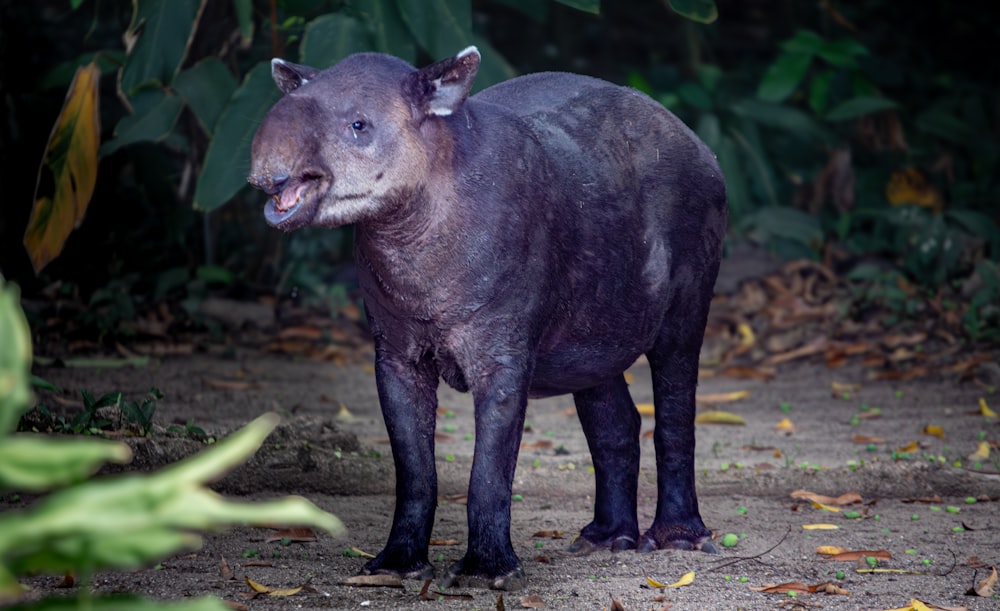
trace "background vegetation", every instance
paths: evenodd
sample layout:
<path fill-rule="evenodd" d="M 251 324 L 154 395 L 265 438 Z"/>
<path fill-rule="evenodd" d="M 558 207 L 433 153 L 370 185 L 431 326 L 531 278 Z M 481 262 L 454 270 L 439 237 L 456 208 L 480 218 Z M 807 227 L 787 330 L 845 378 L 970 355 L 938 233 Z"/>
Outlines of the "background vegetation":
<path fill-rule="evenodd" d="M 998 73 L 987 69 L 1000 16 L 980 4 L 930 1 L 908 11 L 887 0 L 797 2 L 790 0 L 720 0 L 714 23 L 682 18 L 674 9 L 694 14 L 713 3 L 636 0 L 595 1 L 473 0 L 187 0 L 134 3 L 58 0 L 29 3 L 0 0 L 0 88 L 6 113 L 0 125 L 0 273 L 19 282 L 26 294 L 62 298 L 79 304 L 79 331 L 111 341 L 130 330 L 119 323 L 166 302 L 182 325 L 197 325 L 196 301 L 215 290 L 241 296 L 293 294 L 328 303 L 347 298 L 350 281 L 350 231 L 302 231 L 287 237 L 264 226 L 261 195 L 243 187 L 249 136 L 277 94 L 266 73 L 271 55 L 324 67 L 353 51 L 388 51 L 419 65 L 453 53 L 471 42 L 480 46 L 486 60 L 477 84 L 480 88 L 518 73 L 559 69 L 591 74 L 644 90 L 686 120 L 715 149 L 728 179 L 734 238 L 754 241 L 783 256 L 819 259 L 857 284 L 859 304 L 876 303 L 914 313 L 914 300 L 936 298 L 962 308 L 963 328 L 970 339 L 998 338 L 1000 171 Z M 23 243 L 34 199 L 53 196 L 60 187 L 58 152 L 46 156 L 46 144 L 78 65 L 98 67 L 100 163 L 89 208 L 60 254 L 36 274 Z"/>

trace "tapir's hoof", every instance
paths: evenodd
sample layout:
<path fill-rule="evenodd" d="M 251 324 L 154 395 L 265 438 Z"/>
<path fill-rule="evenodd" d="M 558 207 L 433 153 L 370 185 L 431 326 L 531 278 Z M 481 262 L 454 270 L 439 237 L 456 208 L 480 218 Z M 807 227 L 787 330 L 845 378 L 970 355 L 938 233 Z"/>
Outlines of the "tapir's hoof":
<path fill-rule="evenodd" d="M 583 535 L 579 535 L 570 544 L 567 551 L 571 554 L 580 556 L 589 554 L 602 549 L 609 549 L 613 552 L 618 552 L 637 548 L 637 544 L 634 538 L 625 536 L 618 537 L 607 543 L 596 543 L 591 541 Z"/>
<path fill-rule="evenodd" d="M 461 563 L 458 563 L 449 570 L 439 583 L 440 588 L 450 588 L 461 587 L 513 591 L 521 590 L 527 588 L 527 580 L 523 568 L 519 565 L 514 569 L 504 575 L 494 576 L 461 573 Z"/>
<path fill-rule="evenodd" d="M 403 579 L 425 580 L 434 578 L 435 574 L 433 566 L 428 563 L 420 563 L 407 569 L 399 570 L 382 565 L 377 558 L 370 561 L 364 565 L 359 574 L 364 575 L 369 575 L 384 574 L 395 575 Z"/>
<path fill-rule="evenodd" d="M 718 550 L 711 541 L 711 532 L 695 532 L 679 525 L 671 528 L 658 528 L 654 526 L 642 536 L 636 549 L 640 554 L 665 549 L 674 549 L 688 551 L 698 550 L 711 554 L 717 554 Z"/>

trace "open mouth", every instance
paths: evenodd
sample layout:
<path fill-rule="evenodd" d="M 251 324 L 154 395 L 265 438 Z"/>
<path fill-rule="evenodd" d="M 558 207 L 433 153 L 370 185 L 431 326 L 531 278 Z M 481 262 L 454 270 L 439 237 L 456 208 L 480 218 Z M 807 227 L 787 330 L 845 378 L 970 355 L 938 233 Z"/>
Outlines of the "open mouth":
<path fill-rule="evenodd" d="M 314 212 L 315 189 L 319 183 L 319 176 L 305 175 L 301 177 L 289 179 L 275 184 L 271 197 L 266 203 L 264 211 L 265 220 L 271 225 L 290 229 L 292 219 L 296 218 L 295 227 L 308 223 L 310 219 L 309 211 Z"/>

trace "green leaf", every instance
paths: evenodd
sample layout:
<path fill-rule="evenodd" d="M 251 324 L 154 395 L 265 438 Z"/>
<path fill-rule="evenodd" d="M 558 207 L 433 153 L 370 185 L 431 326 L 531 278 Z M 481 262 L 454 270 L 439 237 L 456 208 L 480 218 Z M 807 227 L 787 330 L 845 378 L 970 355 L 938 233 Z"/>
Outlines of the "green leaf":
<path fill-rule="evenodd" d="M 733 140 L 727 136 L 723 136 L 717 147 L 713 149 L 717 155 L 720 168 L 725 179 L 728 203 L 732 218 L 742 218 L 746 211 L 751 209 L 752 204 L 748 182 L 742 164 L 744 157 Z"/>
<path fill-rule="evenodd" d="M 850 39 L 842 39 L 835 41 L 825 42 L 816 49 L 816 55 L 831 65 L 838 68 L 855 68 L 857 65 L 857 58 L 868 53 L 867 48 L 856 40 Z"/>
<path fill-rule="evenodd" d="M 280 98 L 280 92 L 271 80 L 269 62 L 261 62 L 252 68 L 241 85 L 237 88 L 219 119 L 208 147 L 201 173 L 198 178 L 194 196 L 194 208 L 204 211 L 213 210 L 231 199 L 245 184 L 250 165 L 250 151 L 254 133 L 267 111 Z"/>
<path fill-rule="evenodd" d="M 211 134 L 221 113 L 237 86 L 237 82 L 228 68 L 216 57 L 209 57 L 180 73 L 175 80 L 174 87 L 194 114 L 199 124 L 207 135 Z"/>
<path fill-rule="evenodd" d="M 252 43 L 254 30 L 252 0 L 234 0 L 234 8 L 239 25 L 241 40 L 241 46 L 246 49 Z"/>
<path fill-rule="evenodd" d="M 130 97 L 143 85 L 168 85 L 172 83 L 186 55 L 195 30 L 196 21 L 205 0 L 143 0 L 133 2 L 134 9 L 132 20 L 125 35 L 127 40 L 133 40 L 134 44 L 122 69 L 119 85 L 121 91 Z"/>
<path fill-rule="evenodd" d="M 129 594 L 131 595 L 100 596 L 92 595 L 87 597 L 86 606 L 87 611 L 228 611 L 232 609 L 216 596 L 209 595 L 198 598 L 191 598 L 180 601 L 156 601 Z M 83 605 L 80 597 L 70 596 L 56 598 L 50 596 L 40 601 L 28 603 L 23 606 L 10 607 L 7 611 L 79 611 Z"/>
<path fill-rule="evenodd" d="M 711 110 L 713 106 L 712 100 L 707 91 L 699 84 L 692 82 L 683 82 L 677 88 L 676 93 L 684 102 L 700 110 L 705 111 Z"/>
<path fill-rule="evenodd" d="M 814 250 L 822 244 L 823 232 L 818 218 L 797 209 L 785 206 L 767 206 L 756 211 L 748 219 L 748 237 L 761 244 L 766 244 L 776 238 L 781 238 L 802 244 Z"/>
<path fill-rule="evenodd" d="M 968 123 L 961 119 L 948 109 L 943 107 L 935 107 L 921 113 L 916 120 L 916 126 L 921 131 L 952 143 L 966 146 L 975 139 L 976 135 Z"/>
<path fill-rule="evenodd" d="M 21 415 L 27 408 L 31 398 L 31 392 L 28 384 L 32 359 L 30 331 L 20 303 L 20 292 L 18 286 L 6 283 L 0 275 L 0 436 L 15 429 Z"/>
<path fill-rule="evenodd" d="M 696 22 L 708 24 L 714 22 L 718 17 L 718 11 L 716 6 L 714 0 L 669 0 L 670 7 L 677 13 Z"/>
<path fill-rule="evenodd" d="M 470 0 L 397 0 L 403 21 L 419 44 L 436 60 L 452 56 L 471 44 L 473 40 L 472 33 L 471 4 Z"/>
<path fill-rule="evenodd" d="M 825 70 L 813 78 L 810 85 L 808 101 L 810 107 L 816 114 L 820 115 L 824 113 L 827 109 L 829 93 L 835 74 L 832 70 Z"/>
<path fill-rule="evenodd" d="M 101 146 L 101 156 L 107 156 L 124 146 L 138 142 L 150 141 L 157 142 L 166 138 L 173 129 L 183 107 L 183 99 L 174 93 L 158 89 L 140 91 L 136 96 L 134 105 L 135 113 L 121 119 L 114 129 L 114 138 Z"/>
<path fill-rule="evenodd" d="M 806 113 L 796 108 L 779 104 L 774 104 L 752 99 L 745 99 L 731 105 L 732 112 L 738 116 L 747 118 L 764 125 L 782 130 L 789 133 L 816 138 L 824 142 L 831 142 L 835 139 L 830 131 Z"/>
<path fill-rule="evenodd" d="M 505 5 L 518 11 L 539 23 L 545 23 L 548 18 L 550 3 L 536 0 L 494 0 L 495 3 Z M 599 0 L 592 0 L 591 4 L 595 5 L 595 10 L 589 11 L 597 14 L 596 8 L 599 7 Z"/>
<path fill-rule="evenodd" d="M 332 13 L 318 17 L 307 24 L 300 49 L 300 63 L 323 69 L 336 63 L 354 53 L 375 50 L 368 31 L 361 20 L 342 14 Z"/>
<path fill-rule="evenodd" d="M 856 118 L 864 115 L 891 109 L 898 108 L 898 104 L 894 101 L 884 97 L 864 96 L 860 96 L 846 101 L 836 106 L 827 113 L 826 118 L 829 121 L 841 121 Z"/>
<path fill-rule="evenodd" d="M 802 29 L 797 31 L 795 35 L 781 44 L 782 49 L 788 53 L 812 55 L 819 53 L 825 44 L 824 39 L 818 34 L 810 30 Z"/>
<path fill-rule="evenodd" d="M 768 67 L 758 87 L 757 97 L 765 101 L 778 102 L 785 100 L 795 91 L 803 79 L 808 69 L 812 59 L 812 54 L 783 53 Z"/>
<path fill-rule="evenodd" d="M 987 215 L 979 211 L 966 209 L 953 209 L 945 212 L 945 217 L 961 227 L 967 232 L 984 240 L 988 243 L 991 256 L 995 258 L 1000 256 L 1000 229 L 994 221 Z"/>
<path fill-rule="evenodd" d="M 586 12 L 594 14 L 599 14 L 600 6 L 600 0 L 556 0 L 564 5 Z"/>
<path fill-rule="evenodd" d="M 395 0 L 356 0 L 355 5 L 368 25 L 372 32 L 375 50 L 383 53 L 387 53 L 403 59 L 412 64 L 417 60 L 416 47 L 412 37 L 402 19 L 400 11 Z M 527 0 L 534 4 L 535 0 Z"/>

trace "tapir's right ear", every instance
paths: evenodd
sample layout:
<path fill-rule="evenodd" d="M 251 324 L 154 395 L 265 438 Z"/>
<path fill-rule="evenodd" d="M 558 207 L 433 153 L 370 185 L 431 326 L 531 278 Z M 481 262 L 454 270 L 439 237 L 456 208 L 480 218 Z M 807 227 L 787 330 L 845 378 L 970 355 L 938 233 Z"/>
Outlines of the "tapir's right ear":
<path fill-rule="evenodd" d="M 412 73 L 404 84 L 404 94 L 409 100 L 416 113 L 423 116 L 431 115 L 446 116 L 454 114 L 468 96 L 480 64 L 481 57 L 476 47 L 469 46 L 454 57 L 445 59 Z"/>
<path fill-rule="evenodd" d="M 317 75 L 319 71 L 311 67 L 292 63 L 278 58 L 273 58 L 271 64 L 271 71 L 272 77 L 279 90 L 286 95 L 305 84 Z"/>

